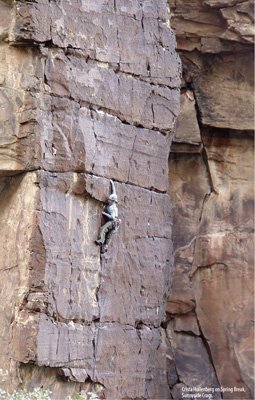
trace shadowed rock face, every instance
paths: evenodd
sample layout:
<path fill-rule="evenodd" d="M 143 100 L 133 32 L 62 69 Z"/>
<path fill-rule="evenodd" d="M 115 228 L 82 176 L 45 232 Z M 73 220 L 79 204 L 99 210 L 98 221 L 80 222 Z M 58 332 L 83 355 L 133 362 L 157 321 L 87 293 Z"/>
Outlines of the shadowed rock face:
<path fill-rule="evenodd" d="M 170 384 L 172 397 L 179 400 L 187 388 L 200 386 L 216 388 L 211 398 L 236 399 L 254 399 L 253 367 L 254 363 L 253 321 L 254 310 L 253 303 L 254 262 L 253 253 L 254 162 L 252 130 L 254 126 L 253 109 L 254 86 L 253 77 L 253 49 L 251 45 L 253 26 L 252 1 L 193 1 L 188 4 L 181 0 L 170 3 L 172 16 L 171 23 L 176 31 L 178 47 L 183 64 L 183 76 L 181 100 L 181 111 L 177 121 L 176 135 L 171 150 L 169 165 L 169 192 L 173 206 L 173 241 L 175 261 L 167 307 L 168 317 L 167 336 L 171 344 Z M 172 374 L 174 367 L 177 375 Z"/>
<path fill-rule="evenodd" d="M 1 352 L 0 386 L 9 390 L 19 387 L 30 388 L 44 386 L 52 390 L 54 399 L 63 399 L 81 389 L 101 389 L 105 398 L 168 398 L 170 394 L 167 382 L 167 338 L 161 324 L 164 319 L 172 255 L 170 204 L 168 194 L 168 159 L 175 121 L 179 110 L 180 63 L 175 51 L 175 37 L 169 26 L 169 9 L 166 1 L 54 1 L 42 0 L 35 2 L 0 0 L 0 229 L 3 242 L 0 260 L 2 282 L 0 292 Z M 116 182 L 120 215 L 123 221 L 119 232 L 114 238 L 109 252 L 100 260 L 99 250 L 94 243 L 100 225 L 102 205 L 110 192 L 110 178 Z"/>

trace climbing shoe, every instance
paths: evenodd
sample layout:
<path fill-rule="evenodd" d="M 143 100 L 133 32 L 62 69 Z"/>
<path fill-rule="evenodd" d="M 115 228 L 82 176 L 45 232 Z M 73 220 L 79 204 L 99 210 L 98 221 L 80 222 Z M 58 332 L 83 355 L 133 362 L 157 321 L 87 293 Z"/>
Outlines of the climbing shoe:
<path fill-rule="evenodd" d="M 100 240 L 96 240 L 95 243 L 100 246 L 102 245 L 102 242 Z"/>

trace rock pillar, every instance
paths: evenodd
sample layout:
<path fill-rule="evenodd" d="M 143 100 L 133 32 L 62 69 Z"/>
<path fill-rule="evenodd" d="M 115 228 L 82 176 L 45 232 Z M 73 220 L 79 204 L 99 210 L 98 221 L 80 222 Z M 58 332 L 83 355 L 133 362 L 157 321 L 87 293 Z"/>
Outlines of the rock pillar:
<path fill-rule="evenodd" d="M 1 276 L 0 309 L 1 335 L 0 386 L 9 389 L 43 386 L 51 390 L 55 399 L 62 399 L 80 390 L 99 388 L 108 399 L 168 398 L 169 394 L 166 376 L 166 348 L 161 324 L 164 319 L 166 297 L 168 292 L 169 270 L 172 260 L 170 204 L 168 194 L 168 158 L 176 117 L 179 110 L 180 62 L 175 52 L 175 37 L 170 27 L 167 1 L 152 1 L 102 0 L 98 1 L 64 0 L 12 1 L 0 0 L 0 13 L 0 231 L 3 242 L 0 261 Z M 102 206 L 110 191 L 110 179 L 114 180 L 118 194 L 120 215 L 123 221 L 120 231 L 114 238 L 108 253 L 102 259 L 94 242 L 100 225 Z"/>

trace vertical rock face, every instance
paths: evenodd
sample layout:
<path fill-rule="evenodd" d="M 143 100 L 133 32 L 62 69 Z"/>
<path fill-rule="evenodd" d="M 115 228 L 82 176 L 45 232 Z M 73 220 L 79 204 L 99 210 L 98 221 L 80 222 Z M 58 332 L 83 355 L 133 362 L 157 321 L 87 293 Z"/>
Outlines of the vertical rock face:
<path fill-rule="evenodd" d="M 253 204 L 254 198 L 253 183 L 253 94 L 254 90 L 253 73 L 253 4 L 249 1 L 196 1 L 187 4 L 183 1 L 170 1 L 172 17 L 171 22 L 176 31 L 178 46 L 183 64 L 183 76 L 180 117 L 178 118 L 176 135 L 171 151 L 169 163 L 169 193 L 173 203 L 173 242 L 175 258 L 170 293 L 167 305 L 168 318 L 167 335 L 171 343 L 170 385 L 172 397 L 179 400 L 187 388 L 200 387 L 216 388 L 210 398 L 239 399 L 254 399 L 253 367 L 254 359 L 253 326 L 253 280 Z"/>
<path fill-rule="evenodd" d="M 175 38 L 169 26 L 169 9 L 166 1 L 59 1 L 41 0 L 34 2 L 0 0 L 0 229 L 3 240 L 0 262 L 2 281 L 0 293 L 1 351 L 0 386 L 6 388 L 47 386 L 53 393 L 53 398 L 62 399 L 79 390 L 91 388 L 96 384 L 103 391 L 105 398 L 169 398 L 166 372 L 166 337 L 161 325 L 164 317 L 170 267 L 172 260 L 170 207 L 168 193 L 168 159 L 174 124 L 179 110 L 180 63 L 175 51 Z M 122 226 L 108 253 L 100 261 L 99 250 L 94 244 L 100 224 L 102 205 L 110 190 L 110 178 L 116 182 Z"/>

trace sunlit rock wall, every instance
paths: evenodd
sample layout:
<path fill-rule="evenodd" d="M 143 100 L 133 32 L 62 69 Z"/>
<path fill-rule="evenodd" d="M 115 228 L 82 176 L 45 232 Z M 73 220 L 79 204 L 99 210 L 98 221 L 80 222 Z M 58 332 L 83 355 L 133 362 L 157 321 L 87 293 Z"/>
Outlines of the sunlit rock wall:
<path fill-rule="evenodd" d="M 80 390 L 102 389 L 101 395 L 108 399 L 168 398 L 166 339 L 163 324 L 172 258 L 170 204 L 168 194 L 168 159 L 176 117 L 179 111 L 180 61 L 175 52 L 175 38 L 169 24 L 168 1 L 142 1 L 102 0 L 98 1 L 66 0 L 12 1 L 0 0 L 0 229 L 2 241 L 1 258 L 0 320 L 1 324 L 0 385 L 3 389 L 46 387 L 52 391 L 54 399 L 62 399 Z M 94 243 L 100 226 L 102 205 L 110 191 L 110 178 L 116 182 L 122 225 L 107 254 L 100 260 L 99 250 Z"/>
<path fill-rule="evenodd" d="M 254 32 L 252 1 L 193 1 L 188 3 L 181 0 L 170 1 L 172 26 L 176 30 L 178 47 L 183 65 L 183 76 L 181 100 L 181 112 L 177 122 L 177 128 L 169 162 L 169 192 L 173 205 L 173 237 L 175 261 L 167 306 L 168 320 L 166 331 L 170 344 L 169 382 L 172 397 L 179 400 L 185 393 L 188 400 L 193 388 L 203 387 L 216 390 L 203 394 L 218 399 L 253 399 L 254 353 L 253 329 L 254 263 L 253 255 L 254 171 L 253 135 L 254 123 L 253 40 Z"/>

